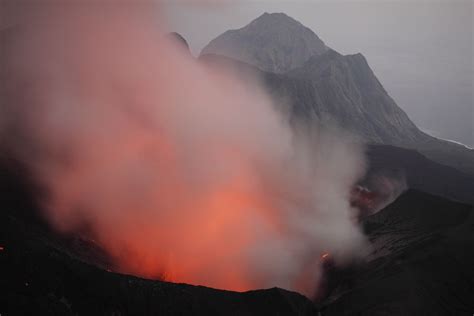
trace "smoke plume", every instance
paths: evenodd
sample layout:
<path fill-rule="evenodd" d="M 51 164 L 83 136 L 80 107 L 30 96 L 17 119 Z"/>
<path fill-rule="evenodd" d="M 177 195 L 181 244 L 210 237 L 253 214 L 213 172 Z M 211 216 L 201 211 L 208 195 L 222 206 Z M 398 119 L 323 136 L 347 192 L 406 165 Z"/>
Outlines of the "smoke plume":
<path fill-rule="evenodd" d="M 310 133 L 295 133 L 258 83 L 258 78 L 245 78 L 229 70 L 200 63 L 168 36 L 157 6 L 148 3 L 132 4 L 107 2 L 84 5 L 73 2 L 13 2 L 6 7 L 11 12 L 8 28 L 2 30 L 3 54 L 1 61 L 1 117 L 0 136 L 3 151 L 26 165 L 46 193 L 40 197 L 46 218 L 59 232 L 85 234 L 99 243 L 113 259 L 117 271 L 152 278 L 163 277 L 168 280 L 241 291 L 258 288 L 278 286 L 312 295 L 316 291 L 321 270 L 321 255 L 328 252 L 335 262 L 342 264 L 363 254 L 366 241 L 353 219 L 349 198 L 351 188 L 364 173 L 363 149 L 338 132 L 318 129 Z"/>

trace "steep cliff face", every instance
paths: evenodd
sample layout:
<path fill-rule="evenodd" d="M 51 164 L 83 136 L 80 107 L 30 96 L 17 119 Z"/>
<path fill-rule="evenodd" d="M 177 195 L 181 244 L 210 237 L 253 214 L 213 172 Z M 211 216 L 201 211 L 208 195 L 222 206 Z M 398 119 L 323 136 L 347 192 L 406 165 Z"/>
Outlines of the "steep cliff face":
<path fill-rule="evenodd" d="M 236 30 L 230 30 L 224 33 L 212 41 L 203 49 L 202 54 L 215 54 L 224 55 L 256 66 L 263 70 L 278 73 L 283 73 L 297 67 L 302 65 L 313 56 L 323 54 L 327 49 L 325 45 L 313 31 L 293 19 L 282 13 L 278 13 L 270 14 L 266 13 L 261 16 L 243 28 Z"/>
<path fill-rule="evenodd" d="M 399 108 L 394 101 L 387 93 L 372 71 L 363 55 L 359 54 L 344 56 L 331 50 L 322 55 L 313 57 L 301 67 L 293 70 L 287 74 L 292 78 L 310 81 L 310 86 L 319 96 L 315 101 L 309 101 L 317 111 L 333 118 L 342 126 L 357 133 L 365 139 L 372 142 L 405 145 L 414 144 L 421 134 L 417 127 L 412 123 L 404 111 Z"/>

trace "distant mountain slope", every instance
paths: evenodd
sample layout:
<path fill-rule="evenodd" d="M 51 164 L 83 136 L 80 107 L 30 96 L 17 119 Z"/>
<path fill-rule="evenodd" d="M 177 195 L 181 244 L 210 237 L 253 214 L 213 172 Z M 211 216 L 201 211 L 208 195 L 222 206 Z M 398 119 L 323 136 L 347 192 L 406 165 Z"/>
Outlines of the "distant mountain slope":
<path fill-rule="evenodd" d="M 378 174 L 385 175 L 395 174 L 402 175 L 408 188 L 414 189 L 454 201 L 474 205 L 474 175 L 470 175 L 453 168 L 432 161 L 414 150 L 407 149 L 386 145 L 370 145 L 367 150 L 368 164 L 368 172 L 369 176 Z"/>
<path fill-rule="evenodd" d="M 388 94 L 371 69 L 365 57 L 361 54 L 343 56 L 330 48 L 318 49 L 310 56 L 311 51 L 308 47 L 307 41 L 312 42 L 314 47 L 322 47 L 319 39 L 298 22 L 283 14 L 265 14 L 240 30 L 228 31 L 211 42 L 202 52 L 201 59 L 208 55 L 221 55 L 249 64 L 266 71 L 260 74 L 268 90 L 281 105 L 286 107 L 292 121 L 297 125 L 306 124 L 310 126 L 316 122 L 333 122 L 361 137 L 369 143 L 393 145 L 417 150 L 435 161 L 458 169 L 467 173 L 474 174 L 474 151 L 454 143 L 437 139 L 426 134 L 417 128 L 407 115 Z M 289 58 L 277 58 L 281 54 Z M 305 37 L 305 41 L 296 39 Z M 277 67 L 274 60 L 278 60 Z"/>
<path fill-rule="evenodd" d="M 300 66 L 312 56 L 323 54 L 327 49 L 325 45 L 313 31 L 293 19 L 282 13 L 278 13 L 270 14 L 266 13 L 261 16 L 246 26 L 240 29 L 227 31 L 212 41 L 203 49 L 202 54 L 216 54 L 228 56 L 236 59 L 256 66 L 263 70 L 278 73 L 282 73 Z"/>
<path fill-rule="evenodd" d="M 319 112 L 336 119 L 340 125 L 357 132 L 367 140 L 374 142 L 404 144 L 413 144 L 420 136 L 420 131 L 410 120 L 404 111 L 400 109 L 387 93 L 372 71 L 363 55 L 359 54 L 344 56 L 332 50 L 322 55 L 313 57 L 301 67 L 293 70 L 287 74 L 292 78 L 309 80 L 311 87 L 317 94 L 318 98 L 312 101 L 313 105 Z"/>
<path fill-rule="evenodd" d="M 303 102 L 307 104 L 306 111 L 298 111 L 300 117 L 306 116 L 310 113 L 321 113 L 328 114 L 341 126 L 360 135 L 370 143 L 386 144 L 415 149 L 430 158 L 442 164 L 451 166 L 468 173 L 474 174 L 474 151 L 455 143 L 435 138 L 426 134 L 417 128 L 407 115 L 393 100 L 376 77 L 362 54 L 344 56 L 330 49 L 327 53 L 312 58 L 301 67 L 291 71 L 285 74 L 291 78 L 310 81 L 309 88 L 314 90 L 313 96 L 307 100 L 293 100 L 293 106 L 297 107 Z M 273 90 L 278 93 L 279 87 Z M 308 83 L 302 85 L 308 87 Z M 290 95 L 295 96 L 294 92 Z"/>

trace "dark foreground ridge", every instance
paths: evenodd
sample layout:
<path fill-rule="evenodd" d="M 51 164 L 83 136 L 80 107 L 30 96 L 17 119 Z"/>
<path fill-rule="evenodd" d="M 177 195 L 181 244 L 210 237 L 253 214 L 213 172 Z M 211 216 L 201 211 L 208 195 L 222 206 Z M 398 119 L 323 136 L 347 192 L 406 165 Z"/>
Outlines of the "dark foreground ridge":
<path fill-rule="evenodd" d="M 316 310 L 311 301 L 299 294 L 275 288 L 273 289 L 241 293 L 222 291 L 202 287 L 147 280 L 105 271 L 77 260 L 49 245 L 47 241 L 24 227 L 25 231 L 19 233 L 15 231 L 16 237 L 3 240 L 5 249 L 2 253 L 1 265 L 2 269 L 0 273 L 5 292 L 0 299 L 2 315 L 154 315 L 314 315 Z M 2 232 L 11 235 L 12 231 L 5 231 L 5 224 L 16 230 L 23 224 L 13 221 L 5 221 L 2 217 Z"/>
<path fill-rule="evenodd" d="M 320 304 L 315 304 L 302 295 L 277 288 L 240 293 L 195 286 L 142 279 L 106 271 L 110 264 L 105 256 L 94 244 L 76 237 L 61 237 L 51 231 L 37 214 L 29 196 L 17 181 L 18 173 L 0 172 L 0 276 L 2 291 L 0 298 L 0 314 L 6 315 L 240 315 L 472 315 L 474 308 L 474 212 L 472 206 L 417 191 L 409 190 L 388 207 L 365 220 L 364 227 L 373 246 L 373 251 L 363 264 L 349 269 L 328 271 L 327 296 Z"/>
<path fill-rule="evenodd" d="M 472 206 L 458 203 L 417 191 L 408 191 L 392 204 L 380 212 L 366 219 L 365 229 L 373 246 L 373 251 L 364 264 L 350 273 L 340 273 L 338 283 L 323 309 L 323 315 L 471 315 L 474 311 L 474 229 L 474 211 Z"/>
<path fill-rule="evenodd" d="M 241 293 L 217 290 L 204 287 L 141 279 L 131 276 L 117 274 L 106 270 L 108 264 L 106 256 L 90 242 L 76 238 L 63 238 L 53 233 L 37 214 L 29 196 L 15 177 L 19 174 L 13 174 L 0 170 L 0 259 L 0 281 L 2 292 L 0 296 L 0 315 L 7 315 L 317 315 L 316 307 L 309 299 L 297 293 L 275 288 L 271 289 Z"/>

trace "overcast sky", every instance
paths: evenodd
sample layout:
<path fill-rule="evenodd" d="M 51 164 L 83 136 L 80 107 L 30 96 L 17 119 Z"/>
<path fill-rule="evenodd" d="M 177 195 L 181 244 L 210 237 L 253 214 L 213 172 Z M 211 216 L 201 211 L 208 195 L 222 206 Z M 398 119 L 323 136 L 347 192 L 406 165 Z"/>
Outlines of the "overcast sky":
<path fill-rule="evenodd" d="M 353 0 L 309 1 L 242 1 L 234 0 L 225 5 L 206 5 L 186 4 L 181 1 L 171 1 L 165 7 L 172 30 L 179 32 L 185 37 L 196 55 L 211 40 L 228 29 L 240 28 L 265 12 L 283 12 L 291 16 L 310 28 L 330 47 L 344 54 L 363 53 L 374 71 L 390 94 L 397 102 L 421 128 L 442 137 L 459 141 L 469 145 L 474 145 L 474 108 L 473 15 L 474 0 L 461 1 L 453 0 L 436 1 L 420 0 L 400 0 L 386 1 L 382 0 L 360 1 Z"/>

